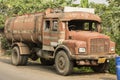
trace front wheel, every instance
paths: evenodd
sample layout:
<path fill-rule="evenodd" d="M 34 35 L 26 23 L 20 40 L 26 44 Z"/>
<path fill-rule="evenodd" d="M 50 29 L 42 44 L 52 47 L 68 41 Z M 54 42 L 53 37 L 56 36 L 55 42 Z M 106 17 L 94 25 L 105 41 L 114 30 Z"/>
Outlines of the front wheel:
<path fill-rule="evenodd" d="M 55 66 L 58 73 L 65 76 L 71 74 L 71 73 L 73 69 L 73 63 L 69 58 L 66 52 L 64 51 L 59 51 L 56 56 L 55 59 Z"/>
<path fill-rule="evenodd" d="M 17 66 L 20 65 L 26 65 L 28 60 L 28 56 L 22 55 L 20 55 L 20 52 L 18 47 L 14 47 L 12 51 L 11 58 L 11 60 L 12 64 Z"/>

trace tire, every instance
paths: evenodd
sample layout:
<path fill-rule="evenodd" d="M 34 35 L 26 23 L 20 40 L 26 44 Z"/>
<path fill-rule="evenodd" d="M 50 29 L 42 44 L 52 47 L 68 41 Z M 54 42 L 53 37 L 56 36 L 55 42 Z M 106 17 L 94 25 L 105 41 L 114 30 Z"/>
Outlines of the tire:
<path fill-rule="evenodd" d="M 42 65 L 50 66 L 54 64 L 54 61 L 52 60 L 48 60 L 44 58 L 40 58 L 40 61 Z"/>
<path fill-rule="evenodd" d="M 20 52 L 18 47 L 14 47 L 12 51 L 11 57 L 11 61 L 13 65 L 17 66 L 22 65 L 26 65 L 28 60 L 28 56 L 26 56 L 20 55 Z"/>
<path fill-rule="evenodd" d="M 102 64 L 100 64 L 97 66 L 95 66 L 91 67 L 94 72 L 104 73 L 108 72 L 109 66 L 107 62 L 106 62 Z"/>
<path fill-rule="evenodd" d="M 55 67 L 58 73 L 58 74 L 66 76 L 70 74 L 71 74 L 71 73 L 73 69 L 73 63 L 69 58 L 66 52 L 64 51 L 59 51 L 56 56 L 55 59 Z"/>

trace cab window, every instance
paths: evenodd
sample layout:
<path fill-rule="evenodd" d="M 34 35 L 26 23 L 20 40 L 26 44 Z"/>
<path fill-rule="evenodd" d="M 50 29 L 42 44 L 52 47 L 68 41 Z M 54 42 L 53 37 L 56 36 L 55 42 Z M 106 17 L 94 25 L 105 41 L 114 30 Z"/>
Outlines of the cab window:
<path fill-rule="evenodd" d="M 53 26 L 52 27 L 52 31 L 57 31 L 58 29 L 58 21 L 57 20 L 53 20 L 52 22 Z"/>
<path fill-rule="evenodd" d="M 50 29 L 50 20 L 46 20 L 45 23 L 44 29 L 45 31 L 49 31 Z"/>
<path fill-rule="evenodd" d="M 72 20 L 68 22 L 68 27 L 70 31 L 72 30 L 76 30 L 79 31 L 77 30 L 88 31 L 98 31 L 97 28 L 97 24 L 100 24 L 96 21 L 88 20 Z M 100 26 L 99 25 L 99 27 L 100 27 Z"/>

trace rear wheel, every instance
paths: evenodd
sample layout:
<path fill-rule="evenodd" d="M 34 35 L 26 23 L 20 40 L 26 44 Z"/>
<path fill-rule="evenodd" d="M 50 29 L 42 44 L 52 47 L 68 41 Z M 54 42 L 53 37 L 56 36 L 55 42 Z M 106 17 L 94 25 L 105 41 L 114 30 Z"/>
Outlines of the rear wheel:
<path fill-rule="evenodd" d="M 108 72 L 109 66 L 107 62 L 100 64 L 97 66 L 95 66 L 91 67 L 94 72 L 98 72 L 103 73 Z"/>
<path fill-rule="evenodd" d="M 17 66 L 20 65 L 26 65 L 28 60 L 28 56 L 22 55 L 20 55 L 20 52 L 18 47 L 14 47 L 12 51 L 11 58 L 11 60 L 12 64 Z"/>
<path fill-rule="evenodd" d="M 55 59 L 55 66 L 58 73 L 65 76 L 71 74 L 71 73 L 73 69 L 73 63 L 69 58 L 66 52 L 64 51 L 59 51 L 56 56 Z"/>

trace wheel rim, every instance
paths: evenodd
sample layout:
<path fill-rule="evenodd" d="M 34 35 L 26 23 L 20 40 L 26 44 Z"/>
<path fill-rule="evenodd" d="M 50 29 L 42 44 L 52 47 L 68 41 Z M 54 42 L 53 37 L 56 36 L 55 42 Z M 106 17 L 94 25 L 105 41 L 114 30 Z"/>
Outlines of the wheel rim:
<path fill-rule="evenodd" d="M 58 60 L 58 65 L 59 69 L 64 70 L 65 68 L 65 64 L 66 66 L 65 62 L 65 58 L 62 56 L 60 56 Z"/>
<path fill-rule="evenodd" d="M 59 51 L 56 56 L 55 59 L 55 66 L 58 73 L 62 75 L 69 75 L 72 71 L 73 67 L 73 63 L 69 60 L 69 58 L 66 53 L 65 51 Z"/>

